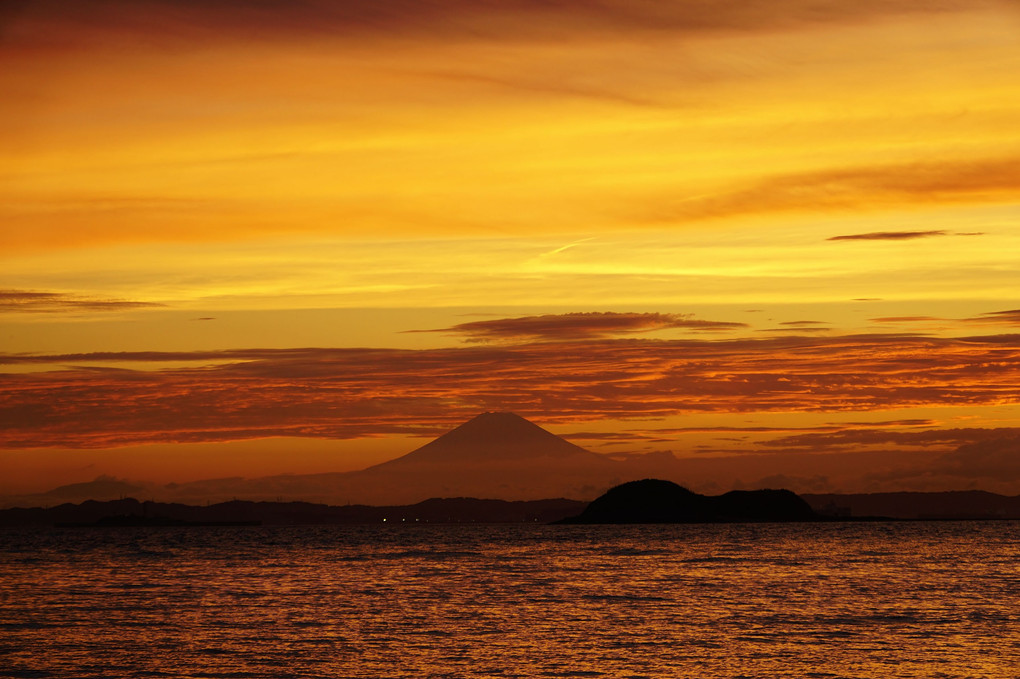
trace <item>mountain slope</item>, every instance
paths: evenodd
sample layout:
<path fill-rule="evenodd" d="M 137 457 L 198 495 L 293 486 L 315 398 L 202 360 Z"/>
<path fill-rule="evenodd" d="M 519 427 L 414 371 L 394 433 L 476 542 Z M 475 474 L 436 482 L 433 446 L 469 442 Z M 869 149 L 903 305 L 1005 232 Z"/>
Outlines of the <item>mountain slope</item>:
<path fill-rule="evenodd" d="M 621 479 L 623 471 L 621 464 L 573 444 L 512 413 L 489 412 L 481 414 L 431 442 L 403 456 L 349 475 L 348 479 L 359 487 L 355 497 L 362 497 L 369 488 L 392 499 L 387 501 L 411 502 L 430 497 L 450 497 L 463 496 L 508 499 L 538 499 L 552 497 L 583 499 L 594 497 Z"/>
<path fill-rule="evenodd" d="M 409 466 L 448 465 L 476 465 L 528 463 L 559 461 L 598 464 L 609 463 L 604 457 L 581 448 L 551 433 L 514 413 L 504 412 L 485 412 L 425 445 L 403 456 L 368 469 L 392 469 Z"/>

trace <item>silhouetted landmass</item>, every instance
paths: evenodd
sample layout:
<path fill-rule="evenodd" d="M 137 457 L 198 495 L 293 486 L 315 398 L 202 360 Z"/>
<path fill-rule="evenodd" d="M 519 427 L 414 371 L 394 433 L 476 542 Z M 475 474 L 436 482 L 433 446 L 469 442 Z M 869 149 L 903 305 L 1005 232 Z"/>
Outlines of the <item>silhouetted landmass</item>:
<path fill-rule="evenodd" d="M 812 521 L 819 518 L 806 502 L 789 490 L 732 491 L 719 496 L 706 496 L 695 493 L 673 482 L 655 479 L 646 479 L 622 484 L 611 489 L 588 505 L 580 515 L 560 521 L 563 523 L 592 524 L 658 523 L 782 522 L 791 521 Z"/>
<path fill-rule="evenodd" d="M 517 463 L 524 461 L 534 464 L 539 459 L 554 459 L 603 464 L 610 462 L 605 457 L 586 450 L 548 431 L 520 416 L 509 412 L 484 412 L 417 449 L 400 457 L 368 468 L 377 470 L 449 464 L 457 465 L 506 462 Z"/>
<path fill-rule="evenodd" d="M 865 520 L 879 518 L 899 520 L 951 520 L 1020 519 L 1020 496 L 1004 496 L 982 491 L 876 493 L 872 494 L 806 494 L 799 497 L 788 491 L 733 491 L 720 496 L 702 496 L 669 481 L 646 480 L 619 485 L 592 503 L 566 499 L 516 501 L 464 498 L 431 499 L 413 505 L 387 506 L 349 505 L 338 506 L 301 502 L 267 502 L 233 501 L 203 506 L 169 503 L 143 502 L 130 498 L 102 502 L 92 501 L 41 508 L 14 508 L 0 510 L 0 526 L 51 526 L 57 524 L 124 525 L 216 525 L 254 523 L 282 525 L 321 524 L 367 524 L 389 522 L 468 523 L 549 523 L 556 522 L 605 523 L 781 521 L 811 520 L 799 517 L 805 502 L 821 520 Z M 615 520 L 603 520 L 616 510 Z"/>
<path fill-rule="evenodd" d="M 803 494 L 803 498 L 815 511 L 824 516 L 847 518 L 875 515 L 901 519 L 937 520 L 992 519 L 1020 519 L 1020 496 L 1006 496 L 984 491 L 949 491 L 945 492 L 895 492 L 860 494 Z"/>
<path fill-rule="evenodd" d="M 513 413 L 505 412 L 484 412 L 406 455 L 359 471 L 348 473 L 338 482 L 346 496 L 365 503 L 367 498 L 399 498 L 388 502 L 408 503 L 431 497 L 480 497 L 536 500 L 553 497 L 590 498 L 625 479 L 626 470 L 619 462 L 576 445 Z"/>
<path fill-rule="evenodd" d="M 465 498 L 432 499 L 406 506 L 328 505 L 299 502 L 267 502 L 233 501 L 204 506 L 169 503 L 141 502 L 132 498 L 103 502 L 89 501 L 46 508 L 15 508 L 0 510 L 0 525 L 12 526 L 23 525 L 128 526 L 165 526 L 234 525 L 255 523 L 285 525 L 320 524 L 365 524 L 389 522 L 466 523 L 548 523 L 576 513 L 585 507 L 585 502 L 563 499 L 512 501 Z"/>

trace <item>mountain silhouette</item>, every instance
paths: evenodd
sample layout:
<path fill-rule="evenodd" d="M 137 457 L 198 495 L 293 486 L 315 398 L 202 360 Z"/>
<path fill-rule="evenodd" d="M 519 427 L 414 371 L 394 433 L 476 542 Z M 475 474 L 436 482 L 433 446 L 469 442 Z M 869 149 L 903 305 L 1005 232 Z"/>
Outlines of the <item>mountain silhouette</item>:
<path fill-rule="evenodd" d="M 655 478 L 629 482 L 614 487 L 590 503 L 581 514 L 560 523 L 600 524 L 639 523 L 696 523 L 806 521 L 817 520 L 817 515 L 805 501 L 789 490 L 732 491 L 719 496 L 706 496 L 695 493 L 673 482 Z"/>
<path fill-rule="evenodd" d="M 344 480 L 357 486 L 357 491 L 351 495 L 361 502 L 376 502 L 368 494 L 386 498 L 387 502 L 409 503 L 432 497 L 469 497 L 514 500 L 534 500 L 552 497 L 591 498 L 620 481 L 621 467 L 619 463 L 571 443 L 518 415 L 507 412 L 485 412 L 432 441 L 398 458 L 346 475 Z"/>
<path fill-rule="evenodd" d="M 531 464 L 543 461 L 585 461 L 597 464 L 610 462 L 603 457 L 571 443 L 518 415 L 508 412 L 484 412 L 427 444 L 403 456 L 368 469 L 392 469 L 409 466 L 455 465 L 513 465 L 524 462 Z"/>

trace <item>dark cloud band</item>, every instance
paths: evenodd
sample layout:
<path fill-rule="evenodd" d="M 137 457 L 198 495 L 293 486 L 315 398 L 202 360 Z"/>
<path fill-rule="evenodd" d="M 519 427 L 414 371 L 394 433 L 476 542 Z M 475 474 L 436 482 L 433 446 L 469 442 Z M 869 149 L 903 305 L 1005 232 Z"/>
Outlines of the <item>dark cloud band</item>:
<path fill-rule="evenodd" d="M 210 366 L 146 371 L 122 369 L 72 369 L 4 375 L 0 379 L 0 447 L 105 447 L 149 442 L 214 441 L 273 436 L 352 438 L 399 433 L 431 433 L 485 410 L 510 410 L 546 421 L 576 422 L 633 417 L 660 417 L 697 412 L 854 412 L 941 405 L 972 406 L 1020 403 L 1020 335 L 948 339 L 899 334 L 846 337 L 786 337 L 763 339 L 657 341 L 633 339 L 573 341 L 412 351 L 379 349 L 267 349 L 209 352 L 96 354 L 72 356 L 6 356 L 5 363 L 81 364 L 87 361 L 209 361 Z"/>

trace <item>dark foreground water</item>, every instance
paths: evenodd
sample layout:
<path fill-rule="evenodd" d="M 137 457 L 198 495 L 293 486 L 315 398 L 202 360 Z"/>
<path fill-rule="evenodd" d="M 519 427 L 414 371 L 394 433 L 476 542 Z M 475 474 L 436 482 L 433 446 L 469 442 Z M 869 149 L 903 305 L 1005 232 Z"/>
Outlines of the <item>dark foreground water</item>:
<path fill-rule="evenodd" d="M 820 677 L 1020 677 L 1020 522 L 957 522 L 799 525 L 647 526 L 456 526 L 282 527 L 0 531 L 0 676 L 21 677 Z"/>

